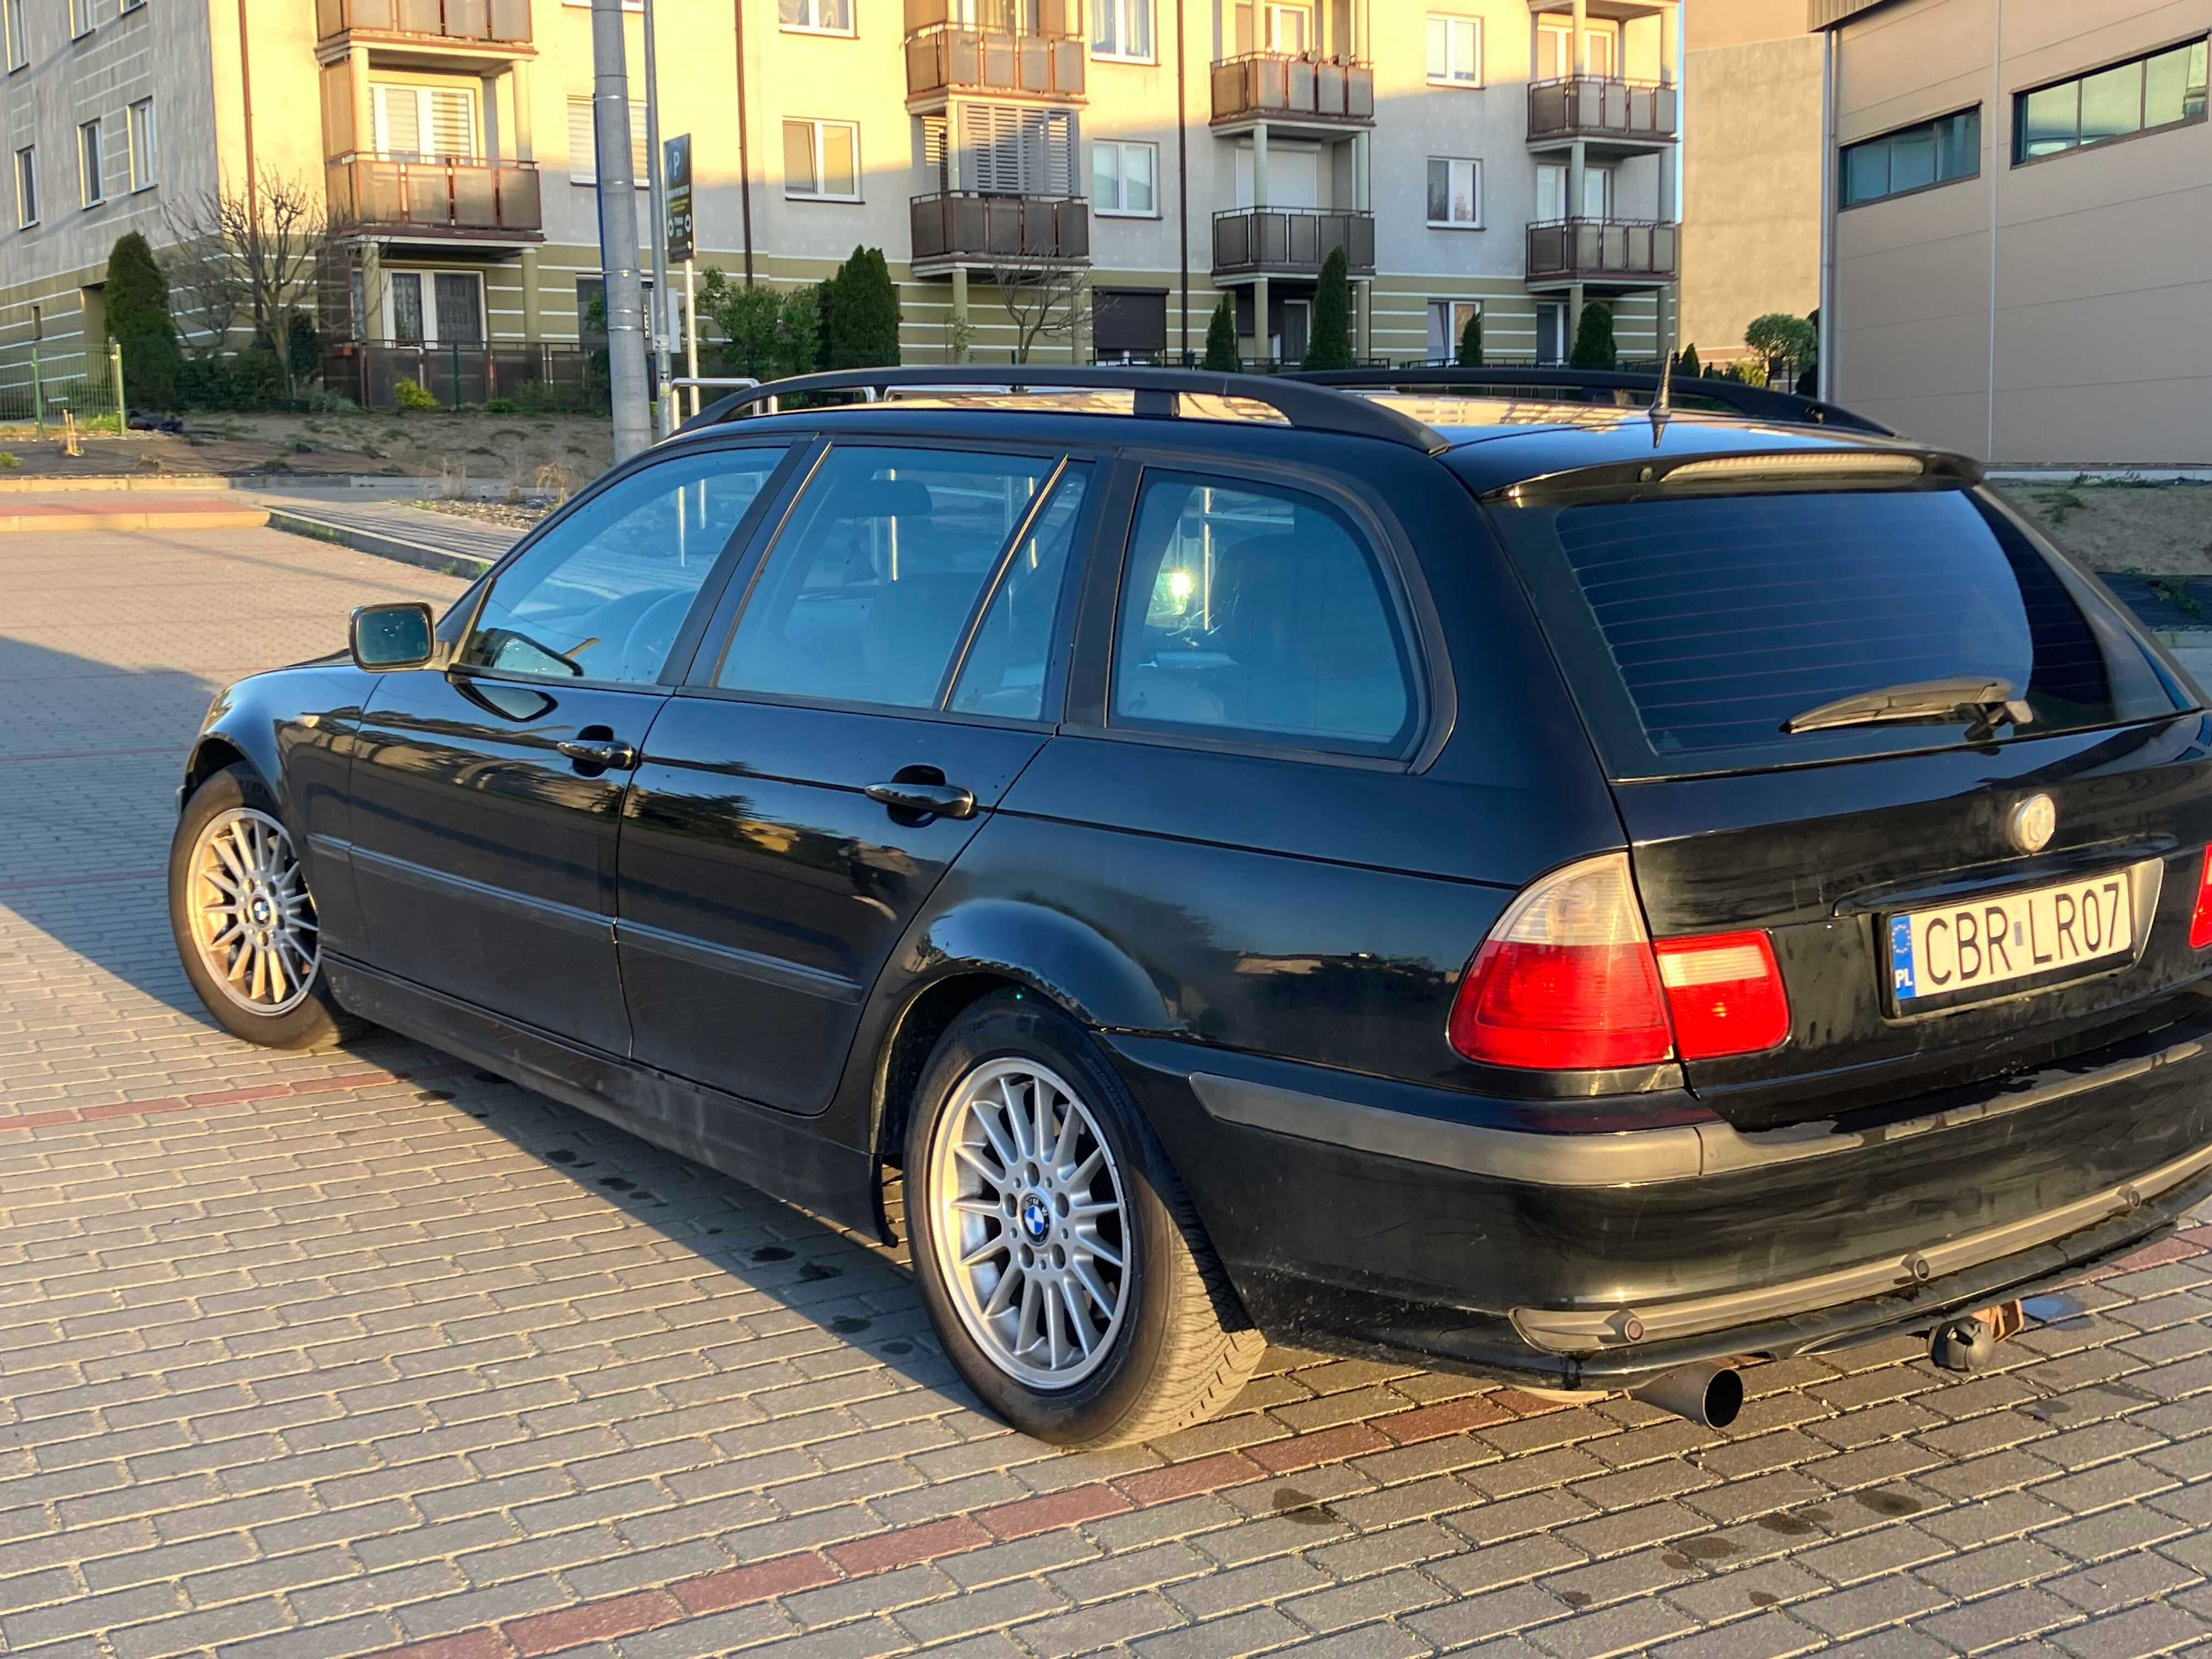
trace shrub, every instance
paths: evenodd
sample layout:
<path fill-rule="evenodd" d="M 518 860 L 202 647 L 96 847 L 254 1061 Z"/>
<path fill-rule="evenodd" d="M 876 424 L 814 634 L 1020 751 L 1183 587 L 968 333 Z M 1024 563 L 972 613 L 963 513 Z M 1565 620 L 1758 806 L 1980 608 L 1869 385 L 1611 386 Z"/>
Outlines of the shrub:
<path fill-rule="evenodd" d="M 830 368 L 837 369 L 896 365 L 900 362 L 899 328 L 901 318 L 896 295 L 882 250 L 858 246 L 830 281 L 829 343 Z"/>
<path fill-rule="evenodd" d="M 284 362 L 291 386 L 297 387 L 320 376 L 324 342 L 313 319 L 302 312 L 292 312 L 286 326 Z"/>
<path fill-rule="evenodd" d="M 441 405 L 435 397 L 414 380 L 404 378 L 396 382 L 393 390 L 395 407 L 402 412 L 431 412 L 440 410 Z"/>
<path fill-rule="evenodd" d="M 180 358 L 176 327 L 171 313 L 167 283 L 143 234 L 132 231 L 116 240 L 107 264 L 104 287 L 108 337 L 121 346 L 125 396 L 137 404 L 155 410 L 176 407 Z"/>
<path fill-rule="evenodd" d="M 1241 368 L 1234 296 L 1224 293 L 1216 306 L 1207 328 L 1202 366 L 1208 372 L 1237 373 Z"/>
<path fill-rule="evenodd" d="M 509 416 L 519 412 L 519 406 L 513 399 L 503 397 L 493 397 L 486 399 L 481 407 L 483 413 Z"/>
<path fill-rule="evenodd" d="M 731 283 L 720 270 L 710 270 L 702 286 L 701 313 L 726 337 L 720 354 L 726 373 L 766 380 L 811 372 L 816 367 L 823 332 L 817 289 L 811 286 L 780 292 L 764 286 L 746 287 Z"/>
<path fill-rule="evenodd" d="M 19 468 L 21 465 L 20 458 L 12 453 L 7 452 L 0 452 L 0 470 L 14 470 Z"/>
<path fill-rule="evenodd" d="M 1685 377 L 1698 377 L 1703 374 L 1694 342 L 1686 344 L 1676 362 L 1675 373 Z"/>
<path fill-rule="evenodd" d="M 1765 314 L 1754 319 L 1746 329 L 1745 344 L 1759 355 L 1771 371 L 1785 362 L 1806 362 L 1816 355 L 1818 337 L 1813 323 L 1805 318 L 1779 313 Z"/>
<path fill-rule="evenodd" d="M 325 387 L 314 387 L 305 394 L 305 401 L 310 412 L 317 414 L 347 414 L 358 412 L 358 407 L 349 397 Z"/>
<path fill-rule="evenodd" d="M 1618 365 L 1618 354 L 1611 307 L 1601 301 L 1589 301 L 1584 307 L 1569 360 L 1571 368 L 1610 371 Z"/>
<path fill-rule="evenodd" d="M 1345 368 L 1352 366 L 1351 301 L 1347 253 L 1341 246 L 1331 251 L 1322 264 L 1315 294 L 1308 349 L 1300 366 L 1310 370 Z"/>
<path fill-rule="evenodd" d="M 182 360 L 179 366 L 176 382 L 178 404 L 185 408 L 204 410 L 247 410 L 265 408 L 278 399 L 282 392 L 282 371 L 274 351 L 263 343 L 236 355 Z"/>
<path fill-rule="evenodd" d="M 1479 309 L 1471 314 L 1457 343 L 1456 363 L 1461 366 L 1479 367 L 1483 364 L 1483 331 L 1481 313 Z"/>

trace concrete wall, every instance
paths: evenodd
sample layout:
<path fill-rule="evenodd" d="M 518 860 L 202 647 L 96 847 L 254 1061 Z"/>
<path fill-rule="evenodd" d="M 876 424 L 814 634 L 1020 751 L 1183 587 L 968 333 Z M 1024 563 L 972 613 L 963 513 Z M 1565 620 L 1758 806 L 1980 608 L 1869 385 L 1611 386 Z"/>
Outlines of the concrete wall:
<path fill-rule="evenodd" d="M 1978 103 L 1984 145 L 1980 176 L 1838 213 L 1833 300 L 1832 395 L 1917 437 L 2002 461 L 2061 464 L 2212 463 L 2212 343 L 2202 321 L 2212 300 L 2212 126 L 2201 123 L 2015 165 L 2011 159 L 2013 93 L 2212 31 L 2212 0 L 2072 0 L 2062 8 L 2033 0 L 1899 0 L 1847 21 L 1838 28 L 1838 139 L 1844 143 Z"/>

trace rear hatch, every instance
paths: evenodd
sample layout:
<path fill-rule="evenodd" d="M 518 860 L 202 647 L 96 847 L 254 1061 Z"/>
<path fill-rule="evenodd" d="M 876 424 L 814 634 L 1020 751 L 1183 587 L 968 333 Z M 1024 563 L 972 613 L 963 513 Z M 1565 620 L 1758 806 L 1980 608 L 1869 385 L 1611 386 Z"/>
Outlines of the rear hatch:
<path fill-rule="evenodd" d="M 2176 1020 L 2212 962 L 2190 939 L 2212 825 L 2212 733 L 2197 691 L 2106 594 L 1973 482 L 1971 463 L 1856 485 L 1847 473 L 1825 482 L 1797 457 L 1764 471 L 1754 459 L 1670 489 L 1654 473 L 1547 481 L 1485 500 L 1535 603 L 1613 783 L 1648 925 L 1655 939 L 1765 932 L 1788 997 L 1788 1038 L 1759 1053 L 1685 1061 L 1686 1082 L 1711 1109 L 1745 1130 L 1808 1121 L 2065 1060 Z"/>

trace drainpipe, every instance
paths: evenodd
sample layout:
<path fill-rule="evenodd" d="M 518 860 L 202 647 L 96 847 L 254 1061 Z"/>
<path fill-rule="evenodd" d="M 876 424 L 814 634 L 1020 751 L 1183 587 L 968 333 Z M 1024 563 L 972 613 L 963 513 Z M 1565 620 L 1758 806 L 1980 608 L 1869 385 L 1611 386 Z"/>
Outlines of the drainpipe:
<path fill-rule="evenodd" d="M 736 57 L 736 106 L 739 173 L 744 279 L 748 289 L 755 285 L 755 262 L 749 155 L 749 120 L 747 112 L 747 83 L 744 21 L 745 0 L 732 0 Z"/>
<path fill-rule="evenodd" d="M 1996 154 L 1989 155 L 1990 179 L 1988 246 L 1988 348 L 1985 459 L 1993 463 L 1996 458 L 1996 442 L 1997 380 L 1999 188 L 2002 168 Z M 2008 114 L 2004 106 L 2002 59 L 2002 0 L 1993 0 L 1993 48 L 1991 114 L 1987 131 L 1978 137 L 1985 149 L 1991 146 Z"/>
<path fill-rule="evenodd" d="M 1836 219 L 1838 208 L 1836 106 L 1838 30 L 1832 27 L 1824 32 L 1822 73 L 1822 129 L 1821 231 L 1819 282 L 1820 325 L 1817 346 L 1817 393 L 1823 401 L 1835 400 Z"/>
<path fill-rule="evenodd" d="M 238 0 L 239 41 L 246 193 L 250 217 L 258 223 L 258 171 L 254 144 L 254 125 L 250 66 L 248 0 Z"/>
<path fill-rule="evenodd" d="M 1191 349 L 1190 331 L 1190 277 L 1188 134 L 1188 117 L 1186 87 L 1186 45 L 1184 0 L 1176 0 L 1176 67 L 1177 104 L 1177 148 L 1181 305 L 1181 351 L 1182 362 L 1188 366 Z"/>

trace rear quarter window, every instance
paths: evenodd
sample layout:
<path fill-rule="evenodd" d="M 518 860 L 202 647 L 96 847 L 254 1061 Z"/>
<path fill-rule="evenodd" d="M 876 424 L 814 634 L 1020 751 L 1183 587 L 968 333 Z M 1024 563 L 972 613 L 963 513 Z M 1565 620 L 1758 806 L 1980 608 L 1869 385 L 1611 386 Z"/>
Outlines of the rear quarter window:
<path fill-rule="evenodd" d="M 2009 683 L 2032 717 L 2001 734 L 2005 742 L 2162 716 L 2193 705 L 2099 592 L 1970 493 L 1956 490 L 1759 495 L 1498 509 L 1496 517 L 1570 665 L 1570 676 L 1615 777 L 1674 776 L 1957 746 L 1964 738 L 1960 723 L 1891 724 L 1789 734 L 1784 722 L 1822 704 L 1868 690 L 1970 676 Z"/>

